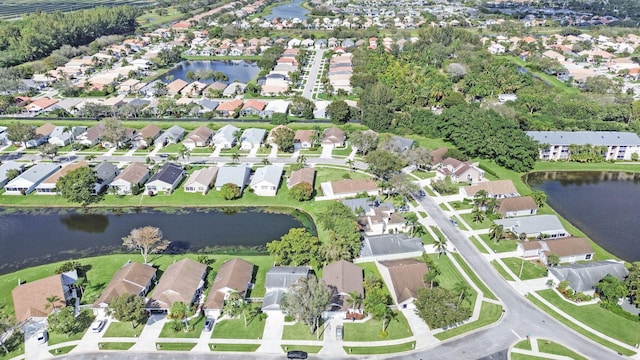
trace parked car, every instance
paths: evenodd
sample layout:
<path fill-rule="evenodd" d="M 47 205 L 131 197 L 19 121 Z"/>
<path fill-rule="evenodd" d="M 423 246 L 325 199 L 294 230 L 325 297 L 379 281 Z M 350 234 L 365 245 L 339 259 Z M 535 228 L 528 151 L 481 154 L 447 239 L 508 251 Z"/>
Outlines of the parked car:
<path fill-rule="evenodd" d="M 107 321 L 105 320 L 107 319 L 100 319 L 102 320 L 97 320 L 92 323 L 91 327 L 91 331 L 97 333 L 101 332 L 105 326 Z"/>
<path fill-rule="evenodd" d="M 338 325 L 337 327 L 336 325 L 336 339 L 338 340 L 342 340 L 343 338 L 343 326 Z"/>
<path fill-rule="evenodd" d="M 450 218 L 450 222 L 455 226 L 458 226 L 458 222 L 453 218 Z"/>
<path fill-rule="evenodd" d="M 41 330 L 36 333 L 36 339 L 37 343 L 42 344 L 46 343 L 48 339 L 48 334 L 46 330 Z"/>
<path fill-rule="evenodd" d="M 215 320 L 214 318 L 207 318 L 204 325 L 203 330 L 206 331 L 211 331 L 214 324 Z"/>
<path fill-rule="evenodd" d="M 294 350 L 296 351 L 289 351 L 287 354 L 287 358 L 290 359 L 307 359 L 308 355 L 306 352 L 302 351 Z"/>

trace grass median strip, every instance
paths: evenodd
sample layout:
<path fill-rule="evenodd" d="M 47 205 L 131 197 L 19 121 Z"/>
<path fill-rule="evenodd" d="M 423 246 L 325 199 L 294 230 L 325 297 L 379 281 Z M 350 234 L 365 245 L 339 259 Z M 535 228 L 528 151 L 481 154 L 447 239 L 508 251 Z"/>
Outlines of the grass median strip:
<path fill-rule="evenodd" d="M 163 343 L 165 342 L 161 343 L 156 343 L 156 348 L 157 350 L 168 351 L 189 351 L 197 344 L 193 343 L 173 343 L 169 342 Z"/>
<path fill-rule="evenodd" d="M 297 350 L 298 351 L 304 351 L 308 353 L 318 353 L 322 348 L 322 346 L 304 345 L 290 345 L 286 344 L 288 345 L 283 345 L 281 346 L 284 352 Z"/>
<path fill-rule="evenodd" d="M 230 352 L 254 352 L 258 349 L 260 345 L 256 344 L 210 344 L 211 351 Z"/>
<path fill-rule="evenodd" d="M 477 276 L 471 269 L 469 266 L 459 254 L 455 253 L 450 254 L 456 259 L 458 263 L 470 278 L 483 293 L 485 298 L 493 299 L 494 300 L 498 300 L 497 298 L 481 280 Z"/>
<path fill-rule="evenodd" d="M 55 356 L 60 355 L 66 354 L 68 353 L 76 347 L 76 345 L 70 345 L 72 346 L 59 347 L 61 348 L 54 349 L 49 351 L 49 353 Z"/>
<path fill-rule="evenodd" d="M 505 280 L 510 281 L 515 281 L 511 275 L 495 260 L 492 260 L 491 263 L 492 265 Z"/>
<path fill-rule="evenodd" d="M 477 321 L 471 322 L 437 334 L 433 335 L 440 340 L 445 340 L 453 337 L 488 325 L 493 323 L 499 319 L 502 313 L 502 306 L 493 303 L 483 302 L 482 305 L 479 318 Z"/>
<path fill-rule="evenodd" d="M 586 360 L 588 359 L 580 355 L 566 347 L 557 343 L 553 342 L 543 339 L 537 339 L 539 351 L 543 353 L 550 354 L 565 356 L 570 358 L 574 360 Z"/>
<path fill-rule="evenodd" d="M 386 354 L 402 352 L 407 351 L 414 349 L 415 345 L 414 341 L 395 345 L 384 346 L 362 347 L 344 347 L 345 352 L 348 354 L 360 355 L 377 354 Z"/>
<path fill-rule="evenodd" d="M 99 349 L 102 350 L 128 350 L 136 343 L 130 342 L 102 342 L 100 343 L 99 344 Z"/>
<path fill-rule="evenodd" d="M 477 240 L 476 236 L 472 236 L 469 238 L 473 245 L 482 253 L 487 254 L 489 253 L 484 246 L 483 247 L 479 240 Z"/>

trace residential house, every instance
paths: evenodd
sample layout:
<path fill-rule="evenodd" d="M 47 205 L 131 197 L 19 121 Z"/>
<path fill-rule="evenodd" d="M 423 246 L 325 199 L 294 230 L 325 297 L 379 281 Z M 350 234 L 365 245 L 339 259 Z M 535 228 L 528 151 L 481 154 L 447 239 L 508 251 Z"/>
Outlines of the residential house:
<path fill-rule="evenodd" d="M 266 102 L 257 100 L 248 100 L 243 104 L 241 112 L 241 116 L 256 115 L 260 115 L 265 108 L 267 104 Z"/>
<path fill-rule="evenodd" d="M 32 148 L 37 147 L 45 143 L 49 140 L 51 133 L 55 130 L 56 126 L 50 123 L 45 123 L 35 129 L 33 138 L 27 141 L 24 145 L 28 148 Z"/>
<path fill-rule="evenodd" d="M 267 165 L 256 170 L 250 182 L 250 186 L 254 193 L 259 196 L 275 196 L 279 187 L 283 171 L 282 166 L 276 165 Z"/>
<path fill-rule="evenodd" d="M 556 215 L 535 215 L 533 216 L 528 216 L 494 220 L 494 223 L 503 226 L 505 231 L 508 231 L 519 237 L 523 235 L 529 238 L 535 238 L 540 237 L 552 239 L 566 237 L 570 235 L 564 228 Z"/>
<path fill-rule="evenodd" d="M 165 146 L 169 144 L 174 144 L 180 142 L 184 136 L 186 132 L 183 128 L 177 125 L 174 125 L 168 129 L 163 133 L 156 139 L 155 143 Z"/>
<path fill-rule="evenodd" d="M 128 262 L 119 269 L 118 269 L 105 288 L 93 304 L 93 312 L 97 315 L 104 315 L 105 311 L 109 306 L 112 301 L 116 298 L 126 294 L 139 296 L 144 298 L 149 290 L 156 277 L 156 269 L 152 266 L 135 262 Z"/>
<path fill-rule="evenodd" d="M 303 183 L 308 183 L 313 189 L 314 185 L 315 177 L 316 172 L 314 168 L 303 168 L 292 172 L 287 182 L 287 188 L 290 189 L 294 186 Z"/>
<path fill-rule="evenodd" d="M 556 267 L 550 267 L 548 270 L 550 278 L 557 284 L 565 280 L 569 282 L 569 287 L 575 291 L 593 296 L 595 291 L 595 285 L 607 275 L 611 275 L 622 281 L 628 276 L 628 271 L 623 262 L 610 261 L 605 261 L 568 265 Z"/>
<path fill-rule="evenodd" d="M 385 145 L 385 148 L 396 154 L 403 155 L 407 153 L 411 149 L 415 146 L 415 141 L 411 139 L 397 136 L 392 136 L 389 140 Z"/>
<path fill-rule="evenodd" d="M 174 191 L 185 176 L 185 172 L 182 166 L 171 163 L 166 163 L 160 168 L 158 172 L 153 175 L 146 184 L 145 187 L 146 192 L 153 195 L 162 192 L 170 194 Z"/>
<path fill-rule="evenodd" d="M 253 264 L 239 258 L 234 258 L 223 263 L 218 270 L 212 284 L 207 298 L 203 306 L 205 316 L 217 318 L 221 313 L 226 299 L 233 293 L 237 294 L 244 299 L 252 287 L 252 281 L 254 268 Z"/>
<path fill-rule="evenodd" d="M 76 140 L 78 143 L 87 147 L 92 147 L 96 145 L 101 142 L 104 129 L 104 125 L 100 123 L 89 128 L 84 132 L 76 137 Z"/>
<path fill-rule="evenodd" d="M 243 150 L 250 150 L 255 148 L 259 148 L 261 146 L 266 135 L 266 130 L 257 128 L 247 128 L 242 134 L 240 138 L 240 144 L 241 144 L 240 148 Z"/>
<path fill-rule="evenodd" d="M 331 300 L 332 309 L 338 311 L 349 311 L 349 304 L 348 300 L 353 293 L 358 294 L 362 300 L 364 298 L 363 275 L 363 269 L 352 263 L 345 260 L 338 260 L 327 265 L 323 268 L 322 275 L 322 282 L 326 285 L 335 288 L 336 292 L 335 296 Z"/>
<path fill-rule="evenodd" d="M 223 97 L 233 97 L 239 94 L 243 94 L 245 91 L 247 84 L 243 83 L 235 82 L 230 84 L 224 89 L 222 93 Z"/>
<path fill-rule="evenodd" d="M 262 311 L 280 311 L 280 305 L 283 295 L 288 291 L 290 286 L 295 283 L 298 279 L 304 278 L 308 278 L 310 271 L 309 267 L 299 266 L 274 266 L 266 273 L 265 286 L 266 292 L 263 299 L 262 307 Z"/>
<path fill-rule="evenodd" d="M 197 102 L 197 103 L 200 107 L 201 108 L 199 112 L 199 114 L 203 114 L 208 113 L 215 111 L 219 104 L 219 102 L 217 101 L 212 100 L 208 99 L 203 99 Z"/>
<path fill-rule="evenodd" d="M 246 187 L 249 181 L 251 170 L 248 166 L 244 165 L 238 166 L 224 166 L 219 169 L 217 177 L 215 181 L 215 187 L 219 192 L 223 185 L 230 183 L 234 184 L 241 188 L 241 192 Z"/>
<path fill-rule="evenodd" d="M 236 134 L 240 129 L 230 124 L 226 124 L 215 133 L 212 138 L 212 143 L 216 147 L 220 147 L 224 149 L 228 149 L 233 147 L 238 139 L 236 139 Z"/>
<path fill-rule="evenodd" d="M 278 125 L 270 130 L 267 136 L 266 143 L 270 146 L 277 146 L 276 141 L 276 136 L 275 136 L 281 129 L 293 131 L 293 130 L 285 125 Z"/>
<path fill-rule="evenodd" d="M 187 180 L 184 185 L 184 192 L 198 192 L 206 195 L 213 185 L 217 176 L 218 168 L 214 166 L 215 167 L 208 167 L 196 170 Z"/>
<path fill-rule="evenodd" d="M 313 148 L 316 131 L 314 130 L 296 130 L 294 137 L 294 145 L 300 148 L 305 149 Z"/>
<path fill-rule="evenodd" d="M 351 197 L 354 197 L 359 194 L 365 193 L 371 196 L 377 195 L 379 191 L 377 183 L 373 180 L 369 179 L 343 179 L 330 182 L 326 182 L 321 184 L 322 191 L 324 196 L 329 198 L 340 199 Z"/>
<path fill-rule="evenodd" d="M 217 95 L 215 96 L 219 96 L 221 95 L 223 90 L 227 87 L 227 84 L 219 81 L 216 81 L 207 87 L 204 92 L 207 93 L 213 93 Z"/>
<path fill-rule="evenodd" d="M 110 189 L 115 189 L 115 192 L 119 195 L 137 194 L 140 189 L 142 189 L 143 184 L 149 179 L 150 172 L 146 164 L 135 162 L 130 164 L 130 165 L 114 178 L 114 179 L 109 185 Z"/>
<path fill-rule="evenodd" d="M 399 307 L 403 308 L 414 307 L 413 302 L 416 298 L 419 290 L 427 288 L 424 278 L 429 270 L 426 264 L 419 260 L 411 258 L 381 261 L 378 264 L 378 268 L 382 277 L 386 283 L 395 304 Z"/>
<path fill-rule="evenodd" d="M 518 243 L 516 251 L 519 256 L 525 258 L 534 258 L 538 259 L 543 263 L 549 265 L 549 256 L 553 254 L 559 257 L 559 263 L 574 263 L 577 261 L 583 261 L 592 260 L 595 254 L 590 242 L 586 238 L 566 237 L 564 238 L 549 240 L 544 239 L 521 242 Z"/>
<path fill-rule="evenodd" d="M 0 165 L 0 187 L 4 187 L 9 181 L 9 178 L 7 177 L 7 173 L 12 170 L 17 170 L 19 173 L 23 171 L 24 167 L 24 163 L 19 163 L 13 160 L 8 160 Z"/>
<path fill-rule="evenodd" d="M 501 199 L 520 196 L 515 186 L 511 180 L 498 180 L 496 181 L 491 181 L 481 182 L 477 184 L 461 188 L 460 193 L 467 198 L 473 198 L 479 191 L 483 190 L 486 192 L 488 197 L 493 198 Z"/>
<path fill-rule="evenodd" d="M 220 113 L 222 116 L 229 117 L 233 115 L 240 109 L 243 104 L 243 103 L 242 99 L 235 99 L 233 100 L 220 103 L 216 109 L 216 112 Z"/>
<path fill-rule="evenodd" d="M 36 114 L 45 113 L 53 110 L 53 106 L 59 102 L 59 100 L 45 97 L 36 100 L 24 107 L 28 112 L 32 114 Z"/>
<path fill-rule="evenodd" d="M 446 147 L 441 147 L 430 152 L 431 158 L 431 163 L 430 161 L 431 168 L 436 168 L 442 164 L 447 157 L 445 155 L 449 149 Z"/>
<path fill-rule="evenodd" d="M 30 319 L 46 319 L 50 313 L 65 306 L 74 299 L 78 297 L 73 286 L 77 281 L 78 277 L 76 271 L 72 271 L 58 274 L 34 281 L 20 284 L 12 290 L 15 318 L 19 324 Z M 49 298 L 55 297 L 59 299 L 53 302 L 49 302 Z"/>
<path fill-rule="evenodd" d="M 406 221 L 402 215 L 396 212 L 392 204 L 382 204 L 378 206 L 370 208 L 370 212 L 366 213 L 358 218 L 358 223 L 361 229 L 367 236 L 398 233 L 407 230 L 406 225 Z"/>
<path fill-rule="evenodd" d="M 489 53 L 495 55 L 497 55 L 504 54 L 506 50 L 505 46 L 502 45 L 497 43 L 492 43 L 488 48 Z"/>
<path fill-rule="evenodd" d="M 214 134 L 214 131 L 205 126 L 200 126 L 189 133 L 183 141 L 182 140 L 183 145 L 190 149 L 197 147 L 205 147 L 209 145 Z"/>
<path fill-rule="evenodd" d="M 503 218 L 512 217 L 532 215 L 536 214 L 538 209 L 538 205 L 532 197 L 528 196 L 520 196 L 518 197 L 514 197 L 504 198 L 498 201 L 497 211 Z"/>
<path fill-rule="evenodd" d="M 93 167 L 97 178 L 97 182 L 91 192 L 95 194 L 100 194 L 114 179 L 120 172 L 117 166 L 111 163 L 105 161 Z"/>
<path fill-rule="evenodd" d="M 63 126 L 56 126 L 50 135 L 48 141 L 51 144 L 61 147 L 67 146 L 73 142 L 77 136 L 83 133 L 88 129 L 84 126 L 74 126 L 70 128 Z"/>
<path fill-rule="evenodd" d="M 25 171 L 17 177 L 8 182 L 5 186 L 5 195 L 25 195 L 31 193 L 39 183 L 48 177 L 59 169 L 61 165 L 49 163 L 40 163 L 33 166 Z"/>
<path fill-rule="evenodd" d="M 357 263 L 361 262 L 374 261 L 390 260 L 421 256 L 424 251 L 424 246 L 420 238 L 411 238 L 402 232 L 401 234 L 389 234 L 370 236 L 365 236 L 363 240 L 362 250 L 361 248 L 360 258 L 353 260 Z"/>
<path fill-rule="evenodd" d="M 189 84 L 184 80 L 181 79 L 177 79 L 166 85 L 167 94 L 171 96 L 173 96 L 179 94 L 181 90 L 187 86 Z"/>
<path fill-rule="evenodd" d="M 154 144 L 154 142 L 162 133 L 162 129 L 158 126 L 154 124 L 149 124 L 142 128 L 136 135 L 134 139 L 134 146 L 140 148 L 146 148 Z"/>
<path fill-rule="evenodd" d="M 149 298 L 147 305 L 148 309 L 154 311 L 161 311 L 168 312 L 172 304 L 179 301 L 189 306 L 198 301 L 199 296 L 203 293 L 204 289 L 206 275 L 208 266 L 187 258 L 186 258 L 168 266 Z"/>
<path fill-rule="evenodd" d="M 340 129 L 336 127 L 332 127 L 324 130 L 321 138 L 321 142 L 322 146 L 336 147 L 340 147 L 345 146 L 346 136 L 344 132 Z"/>
<path fill-rule="evenodd" d="M 633 154 L 640 155 L 640 138 L 637 134 L 629 132 L 603 131 L 528 131 L 526 134 L 545 147 L 540 150 L 539 155 L 541 160 L 564 160 L 570 158 L 570 149 L 572 145 L 586 146 L 585 145 L 602 147 L 606 148 L 603 155 L 606 160 L 631 160 Z"/>
<path fill-rule="evenodd" d="M 484 181 L 484 171 L 478 167 L 477 163 L 473 163 L 469 161 L 463 162 L 453 158 L 447 158 L 442 163 L 440 167 L 436 171 L 436 179 L 443 179 L 447 177 L 451 178 L 452 182 L 456 183 L 463 182 L 467 182 L 471 184 L 475 184 Z"/>
<path fill-rule="evenodd" d="M 265 107 L 260 113 L 260 117 L 265 118 L 269 118 L 273 116 L 273 114 L 278 113 L 283 114 L 287 114 L 289 105 L 289 102 L 285 100 L 272 100 L 267 103 Z"/>
<path fill-rule="evenodd" d="M 198 81 L 194 81 L 186 86 L 180 90 L 180 94 L 184 96 L 193 97 L 200 96 L 205 88 L 207 87 L 207 84 Z"/>
<path fill-rule="evenodd" d="M 70 172 L 77 169 L 88 166 L 88 163 L 83 160 L 76 163 L 66 165 L 45 179 L 36 186 L 35 190 L 37 194 L 53 195 L 57 195 L 57 182 L 61 177 L 65 176 Z"/>

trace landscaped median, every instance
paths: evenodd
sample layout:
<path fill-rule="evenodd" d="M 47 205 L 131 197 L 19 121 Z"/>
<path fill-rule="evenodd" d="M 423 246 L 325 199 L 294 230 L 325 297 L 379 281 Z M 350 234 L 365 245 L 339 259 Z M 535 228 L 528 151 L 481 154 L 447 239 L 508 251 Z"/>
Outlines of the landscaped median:
<path fill-rule="evenodd" d="M 156 349 L 160 351 L 189 351 L 197 344 L 193 343 L 186 343 L 164 342 L 159 342 L 157 343 L 156 344 Z"/>
<path fill-rule="evenodd" d="M 415 347 L 415 341 L 409 342 L 394 345 L 361 347 L 355 346 L 343 346 L 344 349 L 347 354 L 358 355 L 381 354 L 387 354 L 403 352 L 413 350 Z"/>
<path fill-rule="evenodd" d="M 100 350 L 107 350 L 124 351 L 128 350 L 136 343 L 132 342 L 100 342 L 98 345 Z"/>
<path fill-rule="evenodd" d="M 260 345 L 254 344 L 210 344 L 211 351 L 224 352 L 254 352 L 258 349 Z"/>
<path fill-rule="evenodd" d="M 560 344 L 549 340 L 533 338 L 523 340 L 514 345 L 510 351 L 510 358 L 513 360 L 527 360 L 551 358 L 555 358 L 554 355 L 561 356 L 575 360 L 588 360 L 574 351 Z M 549 357 L 544 356 L 549 354 Z"/>

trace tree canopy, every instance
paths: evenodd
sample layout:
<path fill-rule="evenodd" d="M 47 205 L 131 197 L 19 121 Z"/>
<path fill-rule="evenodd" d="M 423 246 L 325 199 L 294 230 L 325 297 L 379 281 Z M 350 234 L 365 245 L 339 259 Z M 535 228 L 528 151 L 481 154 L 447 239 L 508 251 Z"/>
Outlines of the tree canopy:
<path fill-rule="evenodd" d="M 333 291 L 323 283 L 319 281 L 313 274 L 306 278 L 301 278 L 294 283 L 284 295 L 281 303 L 281 307 L 287 314 L 304 323 L 309 327 L 310 333 L 314 333 L 319 328 L 322 312 L 326 310 L 333 295 Z"/>
<path fill-rule="evenodd" d="M 146 315 L 144 298 L 133 294 L 124 294 L 115 298 L 111 301 L 107 310 L 107 314 L 122 322 L 131 322 L 132 328 L 140 324 L 143 324 L 146 319 Z"/>
<path fill-rule="evenodd" d="M 318 238 L 310 233 L 304 228 L 291 228 L 289 232 L 281 237 L 280 240 L 275 240 L 267 243 L 267 249 L 270 255 L 274 257 L 276 262 L 281 265 L 290 265 L 295 266 L 319 263 L 318 252 L 320 246 L 320 242 Z"/>
<path fill-rule="evenodd" d="M 458 296 L 456 293 L 441 287 L 435 287 L 428 289 L 420 289 L 416 301 L 415 299 L 416 310 L 419 316 L 428 324 L 431 329 L 439 328 L 457 323 L 470 317 L 472 312 L 468 307 L 460 306 Z"/>
<path fill-rule="evenodd" d="M 294 144 L 295 132 L 291 128 L 284 126 L 276 128 L 273 132 L 273 139 L 274 143 L 278 146 L 278 149 L 282 151 L 291 153 L 294 149 Z"/>
<path fill-rule="evenodd" d="M 146 226 L 144 227 L 136 228 L 132 229 L 129 235 L 122 238 L 124 246 L 131 250 L 139 250 L 146 264 L 148 261 L 148 255 L 166 250 L 170 243 L 171 242 L 163 238 L 163 233 L 158 227 Z"/>
<path fill-rule="evenodd" d="M 93 191 L 98 179 L 93 169 L 87 166 L 85 166 L 73 170 L 58 179 L 56 186 L 57 192 L 64 198 L 71 202 L 79 203 L 83 206 L 96 202 L 101 198 L 93 192 Z"/>

